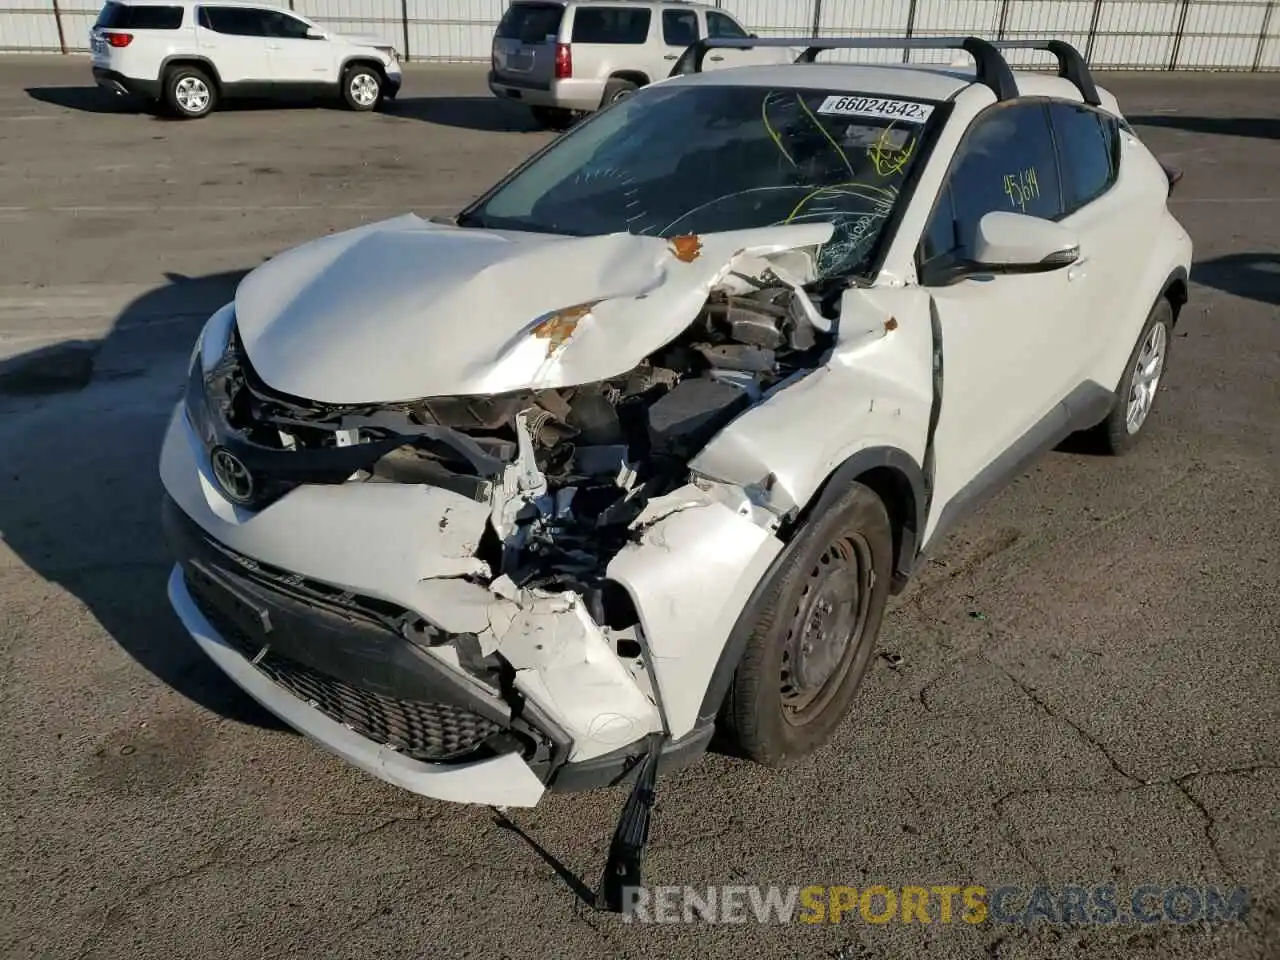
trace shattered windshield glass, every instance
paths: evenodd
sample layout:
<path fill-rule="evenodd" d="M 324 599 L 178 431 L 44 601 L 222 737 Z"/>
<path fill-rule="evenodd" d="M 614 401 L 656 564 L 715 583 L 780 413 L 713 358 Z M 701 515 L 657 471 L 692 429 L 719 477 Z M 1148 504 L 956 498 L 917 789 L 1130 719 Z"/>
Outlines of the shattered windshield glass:
<path fill-rule="evenodd" d="M 486 200 L 459 219 L 460 225 L 584 236 L 621 232 L 662 237 L 821 221 L 832 221 L 836 232 L 819 254 L 819 274 L 825 277 L 856 275 L 866 270 L 907 177 L 923 151 L 921 139 L 933 106 L 924 102 L 823 90 L 697 85 L 652 88 L 601 113 L 568 134 Z"/>

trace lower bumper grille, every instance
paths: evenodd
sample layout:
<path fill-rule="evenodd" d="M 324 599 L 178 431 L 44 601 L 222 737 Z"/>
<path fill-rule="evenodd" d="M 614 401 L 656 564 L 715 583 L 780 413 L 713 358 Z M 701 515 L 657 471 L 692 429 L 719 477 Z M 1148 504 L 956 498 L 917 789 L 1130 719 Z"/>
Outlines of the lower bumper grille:
<path fill-rule="evenodd" d="M 503 729 L 491 720 L 453 705 L 408 701 L 365 690 L 268 650 L 266 654 L 258 657 L 262 647 L 201 596 L 188 577 L 188 587 L 196 605 L 223 639 L 277 685 L 360 735 L 376 743 L 389 745 L 404 755 L 421 761 L 438 762 L 466 757 L 481 749 L 487 740 Z"/>

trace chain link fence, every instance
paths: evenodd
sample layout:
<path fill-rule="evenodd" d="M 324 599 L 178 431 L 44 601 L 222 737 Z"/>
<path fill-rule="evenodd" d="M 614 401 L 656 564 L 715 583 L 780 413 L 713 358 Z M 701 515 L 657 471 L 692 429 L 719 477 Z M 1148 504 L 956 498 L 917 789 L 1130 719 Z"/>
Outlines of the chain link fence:
<path fill-rule="evenodd" d="M 1280 0 L 719 0 L 715 4 L 729 10 L 760 36 L 895 36 L 918 37 L 969 34 L 1001 39 L 1051 35 L 1075 44 L 1096 69 L 1280 71 Z M 332 31 L 376 33 L 396 44 L 410 61 L 483 61 L 488 59 L 492 35 L 507 0 L 287 0 L 287 5 Z M 100 5 L 91 0 L 0 0 L 0 53 L 86 53 L 89 31 Z M 841 51 L 847 59 L 869 60 L 902 57 L 889 51 Z"/>

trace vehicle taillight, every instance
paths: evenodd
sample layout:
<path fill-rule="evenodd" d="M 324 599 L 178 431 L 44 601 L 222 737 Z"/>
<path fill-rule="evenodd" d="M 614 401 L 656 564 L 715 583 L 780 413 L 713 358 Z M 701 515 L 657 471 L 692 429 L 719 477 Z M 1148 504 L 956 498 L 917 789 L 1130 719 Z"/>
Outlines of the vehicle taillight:
<path fill-rule="evenodd" d="M 572 77 L 572 55 L 570 45 L 563 43 L 556 44 L 555 71 L 555 79 L 566 79 Z"/>
<path fill-rule="evenodd" d="M 127 47 L 133 41 L 133 35 L 126 33 L 108 33 L 105 35 L 108 42 L 112 47 L 119 48 Z"/>
<path fill-rule="evenodd" d="M 1183 172 L 1168 165 L 1161 161 L 1160 164 L 1165 173 L 1168 180 L 1170 196 L 1183 176 Z"/>

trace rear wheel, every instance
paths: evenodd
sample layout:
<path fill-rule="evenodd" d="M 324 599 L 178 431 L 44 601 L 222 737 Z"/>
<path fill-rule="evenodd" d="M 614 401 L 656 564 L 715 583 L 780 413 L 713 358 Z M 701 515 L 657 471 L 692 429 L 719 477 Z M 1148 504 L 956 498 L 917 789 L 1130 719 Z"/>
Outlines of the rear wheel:
<path fill-rule="evenodd" d="M 1172 307 L 1167 299 L 1161 298 L 1152 309 L 1130 356 L 1108 417 L 1085 434 L 1089 445 L 1106 454 L 1120 455 L 1129 451 L 1137 442 L 1152 413 L 1168 358 L 1174 317 Z"/>
<path fill-rule="evenodd" d="M 216 88 L 206 73 L 195 67 L 181 66 L 171 70 L 167 75 L 164 90 L 164 103 L 176 115 L 185 119 L 197 119 L 205 116 L 215 108 L 217 101 Z"/>
<path fill-rule="evenodd" d="M 619 78 L 615 78 L 608 81 L 602 96 L 601 107 L 603 108 L 634 95 L 638 89 L 637 83 Z"/>
<path fill-rule="evenodd" d="M 881 499 L 869 488 L 856 483 L 831 497 L 797 535 L 770 582 L 759 606 L 743 614 L 755 620 L 720 717 L 723 730 L 744 755 L 774 767 L 801 758 L 827 742 L 848 711 L 875 646 L 891 581 L 893 548 L 891 522 Z"/>
<path fill-rule="evenodd" d="M 350 109 L 363 112 L 372 111 L 378 107 L 383 97 L 383 80 L 381 74 L 371 66 L 357 65 L 348 69 L 344 74 L 342 88 L 344 100 Z"/>

